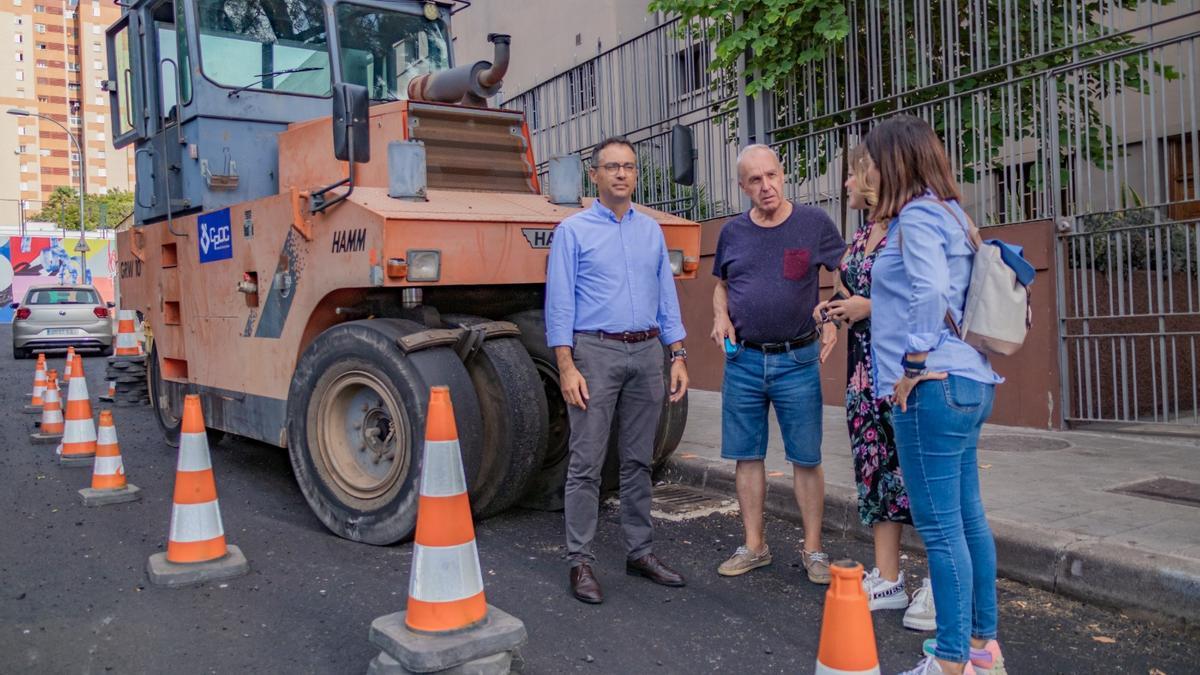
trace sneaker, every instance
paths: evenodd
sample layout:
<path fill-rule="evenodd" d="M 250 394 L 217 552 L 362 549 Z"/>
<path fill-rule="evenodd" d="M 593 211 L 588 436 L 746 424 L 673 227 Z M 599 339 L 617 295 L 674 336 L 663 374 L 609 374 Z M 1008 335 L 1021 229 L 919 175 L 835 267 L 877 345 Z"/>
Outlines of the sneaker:
<path fill-rule="evenodd" d="M 988 641 L 983 650 L 971 647 L 969 651 L 970 665 L 974 667 L 975 672 L 980 675 L 1007 675 L 1003 657 L 997 641 L 993 639 Z M 936 639 L 928 639 L 923 644 L 923 653 L 927 656 L 932 656 L 936 645 Z"/>
<path fill-rule="evenodd" d="M 881 577 L 879 570 L 876 568 L 864 578 L 863 585 L 868 598 L 868 602 L 870 611 L 904 609 L 909 606 L 909 600 L 905 587 L 905 578 L 902 571 L 899 576 L 897 581 L 889 581 Z"/>
<path fill-rule="evenodd" d="M 944 672 L 936 658 L 927 655 L 923 659 L 915 668 L 901 673 L 898 675 L 942 675 Z M 977 672 L 969 661 L 964 667 L 963 671 L 963 675 L 976 675 Z"/>
<path fill-rule="evenodd" d="M 936 615 L 930 579 L 925 577 L 920 588 L 915 592 L 906 612 L 903 618 L 903 627 L 918 631 L 932 631 L 936 629 Z"/>
<path fill-rule="evenodd" d="M 746 545 L 738 547 L 734 555 L 720 565 L 718 569 L 718 574 L 724 576 L 737 576 L 758 568 L 771 564 L 772 558 L 768 546 L 764 545 L 761 553 L 755 554 L 750 551 Z"/>
<path fill-rule="evenodd" d="M 831 584 L 830 562 L 829 554 L 822 552 L 816 552 L 802 551 L 801 558 L 809 579 L 812 583 L 821 584 Z"/>

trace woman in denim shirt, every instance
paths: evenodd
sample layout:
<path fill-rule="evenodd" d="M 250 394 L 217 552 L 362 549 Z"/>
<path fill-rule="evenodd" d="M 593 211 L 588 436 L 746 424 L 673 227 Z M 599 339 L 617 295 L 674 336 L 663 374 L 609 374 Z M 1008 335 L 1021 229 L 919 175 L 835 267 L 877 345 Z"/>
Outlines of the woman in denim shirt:
<path fill-rule="evenodd" d="M 996 568 L 995 545 L 981 502 L 976 453 L 981 428 L 991 411 L 995 384 L 1000 382 L 985 356 L 959 339 L 949 322 L 960 323 L 973 260 L 968 218 L 959 206 L 960 195 L 942 144 L 929 124 L 913 116 L 898 116 L 879 125 L 865 138 L 879 184 L 879 198 L 870 217 L 888 224 L 887 242 L 872 270 L 872 346 L 877 396 L 893 398 L 896 441 L 914 523 L 927 548 L 936 612 L 937 638 L 926 643 L 926 658 L 910 674 L 961 673 L 969 661 L 979 673 L 1005 673 L 997 637 Z"/>

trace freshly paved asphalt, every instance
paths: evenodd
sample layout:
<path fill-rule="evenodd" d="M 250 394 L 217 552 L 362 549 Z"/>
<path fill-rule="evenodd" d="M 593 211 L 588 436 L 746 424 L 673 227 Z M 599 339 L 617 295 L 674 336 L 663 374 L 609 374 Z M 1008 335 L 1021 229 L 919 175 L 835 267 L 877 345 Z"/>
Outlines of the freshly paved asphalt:
<path fill-rule="evenodd" d="M 376 651 L 367 641 L 368 624 L 376 617 L 405 607 L 411 547 L 370 547 L 330 536 L 310 513 L 293 480 L 285 451 L 240 439 L 227 439 L 212 450 L 228 541 L 240 546 L 250 560 L 251 574 L 228 582 L 178 590 L 155 588 L 146 580 L 145 559 L 165 546 L 175 455 L 162 441 L 149 408 L 114 410 L 127 474 L 145 492 L 142 502 L 90 509 L 82 506 L 75 491 L 89 483 L 90 470 L 59 468 L 49 447 L 28 443 L 33 416 L 18 413 L 32 379 L 33 361 L 0 360 L 0 515 L 0 673 L 363 672 Z M 716 576 L 714 567 L 740 543 L 736 514 L 658 524 L 657 553 L 689 577 L 687 589 L 667 589 L 624 575 L 615 511 L 605 508 L 597 546 L 606 603 L 586 607 L 567 596 L 560 514 L 515 510 L 476 526 L 489 601 L 524 620 L 531 638 L 522 652 L 529 673 L 586 672 L 599 673 L 810 672 L 817 650 L 823 591 L 804 580 L 796 552 L 798 531 L 778 520 L 769 525 L 776 564 L 733 580 Z M 1086 606 L 1010 582 L 1001 582 L 1001 627 L 1010 673 L 1200 673 L 1200 632 Z M 924 635 L 903 630 L 898 611 L 874 615 L 883 672 L 912 666 Z M 838 539 L 825 544 L 835 556 L 869 560 L 870 550 L 859 541 Z M 93 393 L 101 387 L 104 360 L 88 357 L 85 365 Z M 922 561 L 910 560 L 907 567 L 920 575 Z"/>

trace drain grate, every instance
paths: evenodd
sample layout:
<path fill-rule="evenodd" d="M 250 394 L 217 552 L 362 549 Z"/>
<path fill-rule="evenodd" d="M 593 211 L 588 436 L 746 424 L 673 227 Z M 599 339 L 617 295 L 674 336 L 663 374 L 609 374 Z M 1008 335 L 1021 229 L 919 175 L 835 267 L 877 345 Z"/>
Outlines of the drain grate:
<path fill-rule="evenodd" d="M 1112 489 L 1111 492 L 1124 494 L 1200 508 L 1200 483 L 1172 478 L 1160 477 L 1141 481 Z"/>
<path fill-rule="evenodd" d="M 652 516 L 662 519 L 676 521 L 705 517 L 717 513 L 729 513 L 737 510 L 736 500 L 713 496 L 698 490 L 680 484 L 664 484 L 654 487 L 652 502 Z"/>
<path fill-rule="evenodd" d="M 989 451 L 1012 452 L 1029 452 L 1062 450 L 1071 447 L 1070 443 L 1064 440 L 1022 435 L 995 435 L 981 437 L 979 441 L 979 449 Z"/>

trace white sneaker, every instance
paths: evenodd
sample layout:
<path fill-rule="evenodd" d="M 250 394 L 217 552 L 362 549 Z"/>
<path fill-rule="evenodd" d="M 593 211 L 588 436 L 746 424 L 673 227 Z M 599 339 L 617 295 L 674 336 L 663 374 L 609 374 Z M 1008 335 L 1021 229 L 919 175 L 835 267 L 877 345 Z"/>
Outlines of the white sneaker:
<path fill-rule="evenodd" d="M 929 578 L 925 578 L 920 588 L 915 592 L 906 612 L 903 618 L 903 626 L 909 629 L 920 631 L 932 631 L 936 629 L 936 612 L 933 598 L 931 582 Z"/>
<path fill-rule="evenodd" d="M 897 581 L 893 582 L 881 577 L 879 570 L 875 567 L 863 580 L 864 589 L 868 598 L 870 611 L 903 609 L 909 606 L 909 601 L 905 587 L 905 579 L 902 571 L 899 576 Z"/>

